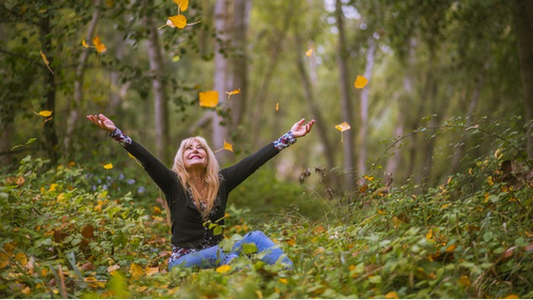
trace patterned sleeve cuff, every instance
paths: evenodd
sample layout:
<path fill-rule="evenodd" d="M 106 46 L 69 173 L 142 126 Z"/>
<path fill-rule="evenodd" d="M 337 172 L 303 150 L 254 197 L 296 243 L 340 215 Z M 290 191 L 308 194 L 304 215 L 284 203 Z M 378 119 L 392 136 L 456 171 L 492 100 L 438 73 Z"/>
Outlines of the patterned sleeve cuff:
<path fill-rule="evenodd" d="M 280 150 L 280 151 L 286 148 L 295 143 L 297 139 L 296 139 L 291 131 L 288 131 L 288 132 L 279 138 L 278 140 L 274 141 L 274 145 L 276 149 Z"/>
<path fill-rule="evenodd" d="M 119 128 L 117 128 L 108 135 L 117 141 L 123 146 L 131 145 L 132 141 L 132 139 L 128 136 L 123 133 Z"/>

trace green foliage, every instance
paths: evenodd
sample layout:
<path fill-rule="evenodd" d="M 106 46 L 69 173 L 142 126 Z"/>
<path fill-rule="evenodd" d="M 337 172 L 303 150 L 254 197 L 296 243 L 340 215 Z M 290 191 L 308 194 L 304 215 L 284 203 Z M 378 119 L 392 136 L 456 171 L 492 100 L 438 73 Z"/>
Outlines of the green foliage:
<path fill-rule="evenodd" d="M 279 265 L 266 265 L 260 261 L 261 254 L 253 244 L 245 245 L 244 252 L 248 254 L 233 261 L 229 270 L 210 269 L 198 271 L 176 268 L 168 273 L 169 233 L 164 214 L 158 204 L 136 205 L 144 195 L 102 187 L 108 182 L 97 183 L 97 190 L 92 192 L 92 179 L 112 170 L 94 172 L 100 174 L 88 177 L 89 172 L 76 166 L 62 166 L 43 172 L 48 162 L 38 158 L 24 157 L 18 170 L 1 178 L 0 197 L 0 295 L 7 297 L 58 298 L 65 294 L 70 297 L 109 298 L 386 298 L 474 298 L 518 296 L 524 298 L 533 298 L 531 283 L 533 265 L 529 258 L 533 249 L 533 175 L 528 162 L 516 153 L 523 137 L 511 131 L 491 135 L 498 151 L 466 163 L 467 168 L 448 177 L 444 182 L 422 188 L 411 181 L 399 186 L 392 186 L 374 174 L 363 175 L 364 183 L 341 199 L 326 200 L 310 189 L 318 190 L 322 187 L 277 181 L 267 170 L 261 171 L 232 194 L 235 205 L 228 206 L 221 248 L 230 249 L 235 241 L 251 230 L 262 230 L 294 261 L 295 270 L 285 270 Z M 317 210 L 323 215 L 319 220 Z"/>

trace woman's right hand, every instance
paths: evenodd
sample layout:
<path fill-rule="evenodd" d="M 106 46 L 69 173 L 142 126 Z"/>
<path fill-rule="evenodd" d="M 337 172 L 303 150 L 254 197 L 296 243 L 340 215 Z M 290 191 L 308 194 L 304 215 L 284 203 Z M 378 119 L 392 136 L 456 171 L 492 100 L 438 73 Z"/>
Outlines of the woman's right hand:
<path fill-rule="evenodd" d="M 116 128 L 116 127 L 113 121 L 112 121 L 104 115 L 102 114 L 98 114 L 100 115 L 87 115 L 87 119 L 89 119 L 89 120 L 103 129 L 109 132 L 113 132 Z"/>

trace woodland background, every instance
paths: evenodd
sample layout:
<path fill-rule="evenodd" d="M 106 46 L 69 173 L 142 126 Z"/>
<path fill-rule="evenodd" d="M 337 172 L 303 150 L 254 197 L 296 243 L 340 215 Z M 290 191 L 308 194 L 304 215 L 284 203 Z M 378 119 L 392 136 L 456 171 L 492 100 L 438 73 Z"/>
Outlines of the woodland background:
<path fill-rule="evenodd" d="M 420 297 L 531 297 L 533 235 L 531 198 L 533 143 L 533 2 L 522 0 L 410 0 L 406 1 L 308 0 L 295 1 L 207 0 L 191 1 L 182 13 L 189 24 L 182 29 L 163 26 L 179 9 L 174 1 L 88 0 L 74 1 L 29 1 L 6 0 L 0 6 L 0 144 L 2 239 L 0 295 L 11 297 L 95 297 L 100 289 L 105 297 Z M 294 274 L 256 263 L 249 270 L 228 274 L 227 270 L 165 272 L 169 247 L 165 213 L 156 186 L 118 144 L 86 119 L 85 115 L 104 112 L 123 130 L 169 166 L 181 139 L 193 135 L 205 136 L 214 150 L 223 149 L 226 141 L 234 150 L 216 152 L 222 166 L 230 165 L 282 135 L 301 117 L 317 120 L 313 132 L 267 164 L 233 194 L 226 231 L 227 239 L 255 228 L 266 231 L 295 258 L 297 269 Z M 199 107 L 199 92 L 217 90 L 219 97 L 217 108 Z M 369 79 L 364 89 L 353 86 L 357 75 Z M 107 49 L 104 53 L 93 47 L 96 35 Z M 334 126 L 346 122 L 352 129 L 341 132 Z"/>

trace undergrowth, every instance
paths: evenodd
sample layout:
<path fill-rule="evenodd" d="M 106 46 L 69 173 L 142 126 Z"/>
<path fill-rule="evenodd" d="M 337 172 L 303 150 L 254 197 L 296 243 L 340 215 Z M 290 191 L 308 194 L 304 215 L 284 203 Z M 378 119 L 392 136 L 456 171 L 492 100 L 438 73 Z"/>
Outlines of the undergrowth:
<path fill-rule="evenodd" d="M 303 206 L 313 204 L 324 212 L 322 219 L 317 220 L 287 206 L 281 214 L 269 214 L 269 222 L 250 222 L 250 209 L 233 205 L 228 208 L 224 243 L 228 243 L 252 230 L 262 230 L 277 243 L 294 262 L 295 270 L 287 271 L 278 266 L 264 265 L 255 254 L 240 258 L 228 267 L 197 271 L 177 268 L 167 272 L 167 261 L 170 249 L 170 235 L 163 206 L 154 199 L 151 206 L 134 205 L 138 198 L 148 196 L 136 194 L 137 186 L 110 191 L 108 186 L 91 182 L 88 172 L 78 165 L 61 165 L 42 171 L 48 163 L 40 158 L 24 157 L 18 170 L 1 178 L 0 201 L 0 295 L 5 298 L 59 298 L 63 297 L 114 298 L 453 298 L 476 298 L 533 297 L 533 205 L 533 173 L 524 161 L 510 159 L 503 147 L 500 152 L 472 161 L 466 171 L 449 176 L 445 182 L 428 188 L 422 192 L 414 185 L 390 186 L 372 174 L 364 175 L 364 183 L 341 199 L 331 199 L 310 193 L 303 195 L 280 185 L 280 202 L 284 194 L 299 198 Z"/>

